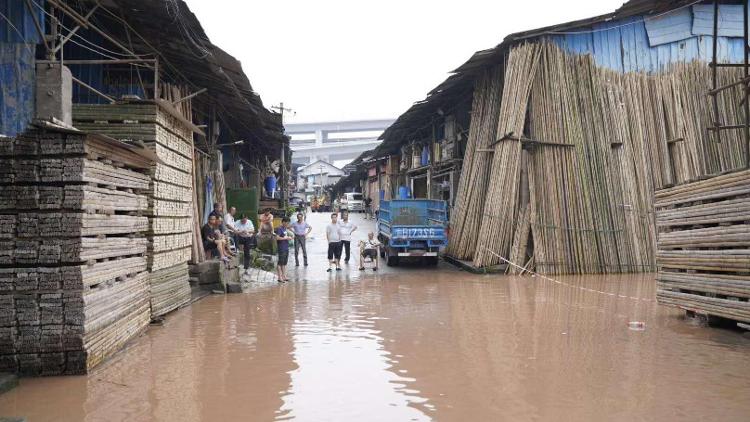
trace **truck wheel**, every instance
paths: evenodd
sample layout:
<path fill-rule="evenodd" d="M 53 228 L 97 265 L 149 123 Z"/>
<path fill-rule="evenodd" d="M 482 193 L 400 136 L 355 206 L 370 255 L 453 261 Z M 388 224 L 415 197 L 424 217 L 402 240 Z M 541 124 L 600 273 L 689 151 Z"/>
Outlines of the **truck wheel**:
<path fill-rule="evenodd" d="M 386 264 L 387 266 L 392 267 L 398 266 L 399 262 L 399 257 L 394 255 L 391 255 L 387 253 L 385 258 L 386 260 Z"/>
<path fill-rule="evenodd" d="M 437 266 L 439 259 L 438 261 L 438 257 L 434 256 L 430 256 L 428 257 L 424 257 L 424 264 L 427 266 Z"/>

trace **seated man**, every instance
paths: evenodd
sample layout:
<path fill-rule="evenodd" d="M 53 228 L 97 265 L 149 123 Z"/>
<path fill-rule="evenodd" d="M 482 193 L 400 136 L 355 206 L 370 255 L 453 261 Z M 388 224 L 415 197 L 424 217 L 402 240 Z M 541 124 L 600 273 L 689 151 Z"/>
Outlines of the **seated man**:
<path fill-rule="evenodd" d="M 236 226 L 235 228 L 236 221 L 234 217 L 237 208 L 233 206 L 229 208 L 228 212 L 224 215 L 223 220 L 225 228 L 228 233 L 229 234 L 234 237 L 236 233 Z"/>
<path fill-rule="evenodd" d="M 244 255 L 243 260 L 243 264 L 246 272 L 248 271 L 250 262 L 250 249 L 256 248 L 257 244 L 255 236 L 255 229 L 252 221 L 248 219 L 246 215 L 242 214 L 239 221 L 234 223 L 237 245 L 242 246 Z"/>
<path fill-rule="evenodd" d="M 216 216 L 210 215 L 207 225 L 204 225 L 201 231 L 204 249 L 208 255 L 215 257 L 219 257 L 225 262 L 229 261 L 229 255 L 226 240 L 220 233 Z"/>
<path fill-rule="evenodd" d="M 378 264 L 378 255 L 379 247 L 383 245 L 375 238 L 373 232 L 368 232 L 368 239 L 360 242 L 360 266 L 359 270 L 364 272 L 365 268 L 365 259 L 369 257 L 374 264 L 372 270 L 377 272 Z"/>

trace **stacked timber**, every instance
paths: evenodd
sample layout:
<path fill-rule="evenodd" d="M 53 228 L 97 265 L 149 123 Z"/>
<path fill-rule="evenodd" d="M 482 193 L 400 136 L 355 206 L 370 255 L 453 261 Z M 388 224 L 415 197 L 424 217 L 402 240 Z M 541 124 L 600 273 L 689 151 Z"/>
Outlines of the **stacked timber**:
<path fill-rule="evenodd" d="M 659 269 L 657 280 L 657 298 L 660 304 L 678 307 L 696 313 L 725 318 L 750 324 L 750 169 L 729 173 L 657 191 L 655 195 L 656 223 L 658 231 L 658 245 L 657 262 Z"/>
<path fill-rule="evenodd" d="M 4 140 L 0 150 L 0 168 L 4 169 L 0 200 L 0 370 L 30 375 L 78 374 L 86 372 L 114 353 L 147 326 L 150 318 L 146 263 L 148 219 L 142 215 L 149 205 L 145 195 L 150 185 L 149 167 L 152 161 L 136 148 L 111 139 L 69 130 L 38 128 L 27 132 L 12 141 Z"/>
<path fill-rule="evenodd" d="M 150 169 L 151 183 L 148 192 L 149 227 L 148 232 L 148 268 L 151 273 L 151 312 L 154 317 L 163 315 L 189 302 L 190 298 L 187 263 L 191 259 L 193 242 L 193 148 L 191 124 L 173 110 L 153 102 L 136 102 L 132 103 L 100 105 L 80 104 L 74 106 L 73 114 L 75 126 L 88 131 L 103 134 L 123 141 L 144 143 L 158 159 Z"/>

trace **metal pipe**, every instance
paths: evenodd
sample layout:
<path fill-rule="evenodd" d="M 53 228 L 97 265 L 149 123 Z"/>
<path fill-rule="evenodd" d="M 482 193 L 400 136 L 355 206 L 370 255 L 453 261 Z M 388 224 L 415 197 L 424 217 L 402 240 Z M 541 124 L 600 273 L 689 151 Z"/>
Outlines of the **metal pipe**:
<path fill-rule="evenodd" d="M 83 21 L 83 17 L 67 6 L 61 7 L 64 5 L 55 0 L 49 0 L 51 4 L 56 6 L 79 24 L 85 28 L 90 29 L 97 33 L 117 47 L 134 57 L 141 58 L 141 56 L 133 52 L 111 36 L 94 25 L 87 22 Z"/>
<path fill-rule="evenodd" d="M 158 59 L 155 59 L 154 66 L 154 98 L 155 100 L 159 98 L 160 98 L 159 90 L 159 64 Z"/>
<path fill-rule="evenodd" d="M 51 4 L 61 10 L 77 23 L 87 29 L 89 28 L 88 22 L 78 13 L 63 2 L 59 2 L 58 0 L 48 0 L 50 4 Z"/>
<path fill-rule="evenodd" d="M 82 86 L 88 89 L 98 95 L 106 99 L 111 103 L 115 103 L 116 101 L 115 99 L 101 92 L 95 88 L 89 85 L 73 76 L 71 76 L 72 80 L 76 82 Z"/>
<path fill-rule="evenodd" d="M 746 76 L 745 77 L 739 80 L 720 87 L 717 87 L 707 92 L 708 95 L 714 96 L 720 92 L 738 85 L 745 84 L 746 84 L 750 81 L 750 77 Z"/>
<path fill-rule="evenodd" d="M 60 42 L 52 51 L 53 54 L 60 50 L 64 45 L 68 41 L 73 37 L 82 26 L 78 25 L 71 30 L 69 34 L 60 41 Z M 87 15 L 83 18 L 87 21 L 100 6 L 98 3 L 86 14 Z"/>
<path fill-rule="evenodd" d="M 712 64 L 718 64 L 717 52 L 718 44 L 718 28 L 719 6 L 719 0 L 714 0 L 713 17 L 713 35 L 712 44 L 713 48 L 712 55 Z M 715 94 L 712 98 L 712 102 L 715 115 L 714 122 L 714 127 L 716 128 L 720 126 L 718 100 Z M 712 66 L 712 91 L 717 90 L 717 66 Z M 721 135 L 719 130 L 715 130 L 718 144 L 721 142 Z"/>
<path fill-rule="evenodd" d="M 195 97 L 196 96 L 201 94 L 207 91 L 207 88 L 202 88 L 202 89 L 190 94 L 175 101 L 171 104 L 175 105 L 179 103 Z"/>
<path fill-rule="evenodd" d="M 77 65 L 84 64 L 126 64 L 149 63 L 155 63 L 157 59 L 94 59 L 90 60 L 80 59 L 74 60 L 64 60 L 65 64 Z M 57 64 L 60 62 L 56 60 L 38 60 L 35 62 L 42 64 Z"/>
<path fill-rule="evenodd" d="M 45 36 L 44 30 L 42 28 L 35 12 L 33 8 L 30 0 L 26 0 L 25 3 L 32 18 L 37 31 L 48 53 L 50 52 L 51 48 Z"/>

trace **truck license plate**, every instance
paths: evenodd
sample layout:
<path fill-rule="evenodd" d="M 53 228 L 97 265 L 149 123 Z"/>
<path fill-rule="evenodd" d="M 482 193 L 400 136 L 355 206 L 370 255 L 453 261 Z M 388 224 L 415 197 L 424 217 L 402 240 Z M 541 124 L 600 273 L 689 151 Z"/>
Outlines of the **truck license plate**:
<path fill-rule="evenodd" d="M 397 228 L 396 231 L 395 236 L 401 238 L 429 238 L 436 237 L 437 233 L 435 229 L 431 228 Z"/>

